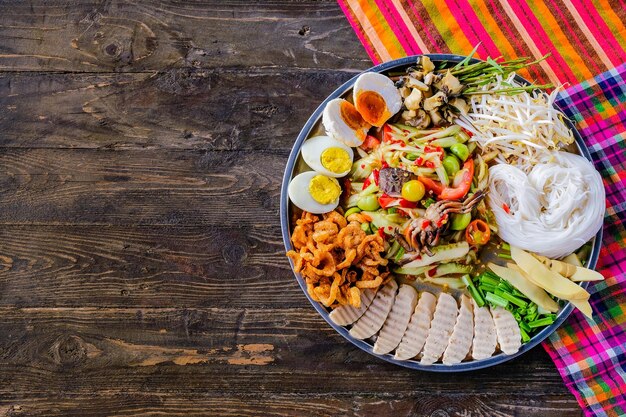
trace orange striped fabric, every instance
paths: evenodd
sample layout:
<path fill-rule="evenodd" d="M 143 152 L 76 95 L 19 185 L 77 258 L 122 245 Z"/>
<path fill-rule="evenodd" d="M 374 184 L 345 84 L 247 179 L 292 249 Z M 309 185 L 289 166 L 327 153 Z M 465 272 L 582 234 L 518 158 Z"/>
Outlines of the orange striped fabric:
<path fill-rule="evenodd" d="M 553 55 L 539 67 L 520 74 L 539 83 L 552 82 L 556 84 L 566 83 L 577 84 L 626 62 L 626 0 L 390 0 L 337 0 L 372 60 L 377 63 L 419 53 L 450 53 L 466 55 L 478 44 L 477 56 L 481 58 L 501 56 L 508 59 L 524 56 L 538 58 L 549 52 Z"/>

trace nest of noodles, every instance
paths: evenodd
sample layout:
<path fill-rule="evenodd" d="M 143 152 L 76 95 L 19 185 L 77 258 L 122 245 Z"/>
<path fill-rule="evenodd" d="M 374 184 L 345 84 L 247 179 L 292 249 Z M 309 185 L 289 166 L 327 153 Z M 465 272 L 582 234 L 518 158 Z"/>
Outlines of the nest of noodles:
<path fill-rule="evenodd" d="M 309 295 L 324 306 L 334 308 L 340 305 L 351 305 L 358 308 L 361 303 L 361 290 L 369 288 L 375 290 L 386 283 L 391 277 L 387 267 L 388 260 L 381 256 L 384 249 L 384 239 L 378 234 L 366 234 L 361 228 L 361 223 L 366 220 L 354 213 L 347 220 L 338 211 L 332 211 L 320 217 L 304 211 L 297 221 L 291 237 L 294 249 L 286 254 L 294 261 L 294 270 L 304 277 Z"/>

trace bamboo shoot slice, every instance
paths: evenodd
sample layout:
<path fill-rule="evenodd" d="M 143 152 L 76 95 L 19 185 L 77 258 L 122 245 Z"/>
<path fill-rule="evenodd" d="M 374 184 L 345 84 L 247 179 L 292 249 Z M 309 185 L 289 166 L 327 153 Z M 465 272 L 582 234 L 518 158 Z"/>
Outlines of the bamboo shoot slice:
<path fill-rule="evenodd" d="M 519 248 L 511 245 L 511 254 L 512 258 L 522 270 L 526 272 L 528 278 L 536 285 L 559 298 L 567 300 L 587 300 L 589 297 L 589 293 L 568 279 L 551 270 L 530 254 Z"/>
<path fill-rule="evenodd" d="M 509 282 L 514 287 L 539 306 L 551 312 L 557 312 L 559 308 L 558 304 L 540 287 L 534 284 L 525 274 L 520 271 L 513 269 L 510 264 L 508 268 L 507 268 L 491 263 L 486 266 L 497 275 Z"/>

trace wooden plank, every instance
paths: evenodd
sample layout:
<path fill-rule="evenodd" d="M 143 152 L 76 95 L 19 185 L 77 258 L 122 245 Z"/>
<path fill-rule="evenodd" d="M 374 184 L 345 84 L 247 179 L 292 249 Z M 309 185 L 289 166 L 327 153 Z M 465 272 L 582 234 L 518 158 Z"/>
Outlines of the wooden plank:
<path fill-rule="evenodd" d="M 331 92 L 356 73 L 341 70 L 313 71 L 273 69 L 257 70 L 246 69 L 224 70 L 180 68 L 149 74 L 61 74 L 39 73 L 0 74 L 0 147 L 53 148 L 166 149 L 242 150 L 247 149 L 290 149 L 301 128 L 314 110 Z"/>
<path fill-rule="evenodd" d="M 140 151 L 83 150 L 45 150 L 5 149 L 0 155 L 0 224 L 85 224 L 141 226 L 174 225 L 190 227 L 196 225 L 224 228 L 230 227 L 243 233 L 254 226 L 272 225 L 276 231 L 278 216 L 280 187 L 287 155 L 285 151 L 274 152 L 206 151 L 167 151 L 150 150 Z"/>
<path fill-rule="evenodd" d="M 158 70 L 168 67 L 185 67 L 210 68 L 240 66 L 253 66 L 305 68 L 366 68 L 370 62 L 337 4 L 332 0 L 309 2 L 279 1 L 252 3 L 246 0 L 230 1 L 213 0 L 195 3 L 170 0 L 156 2 L 74 0 L 68 1 L 59 0 L 36 4 L 28 4 L 18 0 L 0 2 L 0 70 L 19 71 L 128 71 L 132 72 Z"/>
<path fill-rule="evenodd" d="M 565 401 L 557 395 L 539 395 L 532 398 L 518 395 L 507 396 L 506 400 L 487 395 L 441 395 L 435 394 L 390 398 L 384 395 L 372 396 L 331 394 L 327 395 L 259 394 L 252 396 L 236 396 L 225 394 L 195 392 L 191 394 L 164 390 L 158 393 L 140 392 L 131 394 L 111 392 L 107 389 L 97 391 L 91 394 L 72 395 L 71 400 L 52 395 L 41 397 L 13 395 L 0 401 L 0 412 L 5 412 L 9 415 L 48 416 L 79 417 L 106 417 L 111 415 L 111 406 L 115 403 L 115 415 L 120 417 L 141 415 L 152 416 L 162 415 L 173 416 L 239 416 L 243 415 L 277 417 L 293 416 L 302 417 L 315 416 L 324 417 L 336 415 L 352 417 L 379 416 L 418 416 L 451 417 L 486 416 L 511 417 L 515 416 L 544 417 L 583 416 L 576 402 Z"/>
<path fill-rule="evenodd" d="M 507 396 L 506 400 L 486 395 L 442 395 L 432 394 L 421 396 L 389 398 L 385 395 L 373 396 L 331 394 L 327 395 L 257 394 L 253 396 L 235 396 L 223 394 L 197 392 L 191 393 L 162 391 L 158 393 L 141 392 L 137 393 L 111 393 L 107 390 L 100 390 L 90 394 L 72 395 L 72 400 L 53 395 L 42 397 L 11 396 L 4 400 L 0 399 L 0 412 L 6 411 L 8 415 L 46 416 L 105 417 L 110 416 L 111 405 L 115 403 L 115 415 L 120 417 L 141 415 L 152 416 L 162 415 L 173 416 L 239 416 L 243 415 L 277 417 L 293 416 L 302 417 L 314 416 L 325 417 L 335 415 L 354 417 L 377 416 L 417 416 L 452 417 L 485 416 L 511 417 L 515 416 L 544 417 L 583 416 L 578 405 L 570 401 L 565 401 L 557 395 L 539 395 L 532 398 L 518 395 Z"/>
<path fill-rule="evenodd" d="M 288 393 L 305 397 L 359 396 L 391 399 L 420 399 L 433 394 L 444 397 L 467 396 L 482 396 L 503 411 L 514 409 L 516 401 L 504 405 L 501 396 L 526 398 L 526 406 L 545 406 L 541 398 L 566 394 L 566 390 L 542 348 L 537 348 L 524 357 L 499 366 L 494 370 L 481 370 L 453 378 L 446 374 L 419 372 L 395 366 L 372 357 L 343 340 L 309 308 L 211 309 L 156 309 L 48 308 L 12 309 L 2 308 L 0 312 L 0 331 L 9 337 L 0 340 L 0 398 L 10 398 L 20 391 L 34 397 L 53 392 L 65 393 L 76 399 L 98 392 L 105 386 L 107 395 L 149 392 L 219 393 L 237 396 L 250 396 Z M 564 406 L 571 407 L 575 402 L 572 397 Z M 527 399 L 539 393 L 532 403 Z"/>
<path fill-rule="evenodd" d="M 3 226 L 0 230 L 0 306 L 34 307 L 39 306 L 86 306 L 187 307 L 219 306 L 256 307 L 264 305 L 302 306 L 308 303 L 292 274 L 285 254 L 279 226 L 243 224 L 239 227 L 213 226 L 126 227 L 94 226 Z"/>

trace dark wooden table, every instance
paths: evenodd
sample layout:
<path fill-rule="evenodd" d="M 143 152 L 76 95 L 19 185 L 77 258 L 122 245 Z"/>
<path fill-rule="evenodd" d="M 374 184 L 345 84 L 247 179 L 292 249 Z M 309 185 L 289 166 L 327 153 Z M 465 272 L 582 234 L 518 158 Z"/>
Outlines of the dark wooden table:
<path fill-rule="evenodd" d="M 292 275 L 281 242 L 278 212 L 281 176 L 292 143 L 310 113 L 337 86 L 371 64 L 335 2 L 216 0 L 193 3 L 182 1 L 37 1 L 3 0 L 0 9 L 0 416 L 61 415 L 85 416 L 190 415 L 510 416 L 558 416 L 582 414 L 545 352 L 540 347 L 521 358 L 491 369 L 456 375 L 422 373 L 390 365 L 360 351 L 337 335 L 311 308 Z"/>

